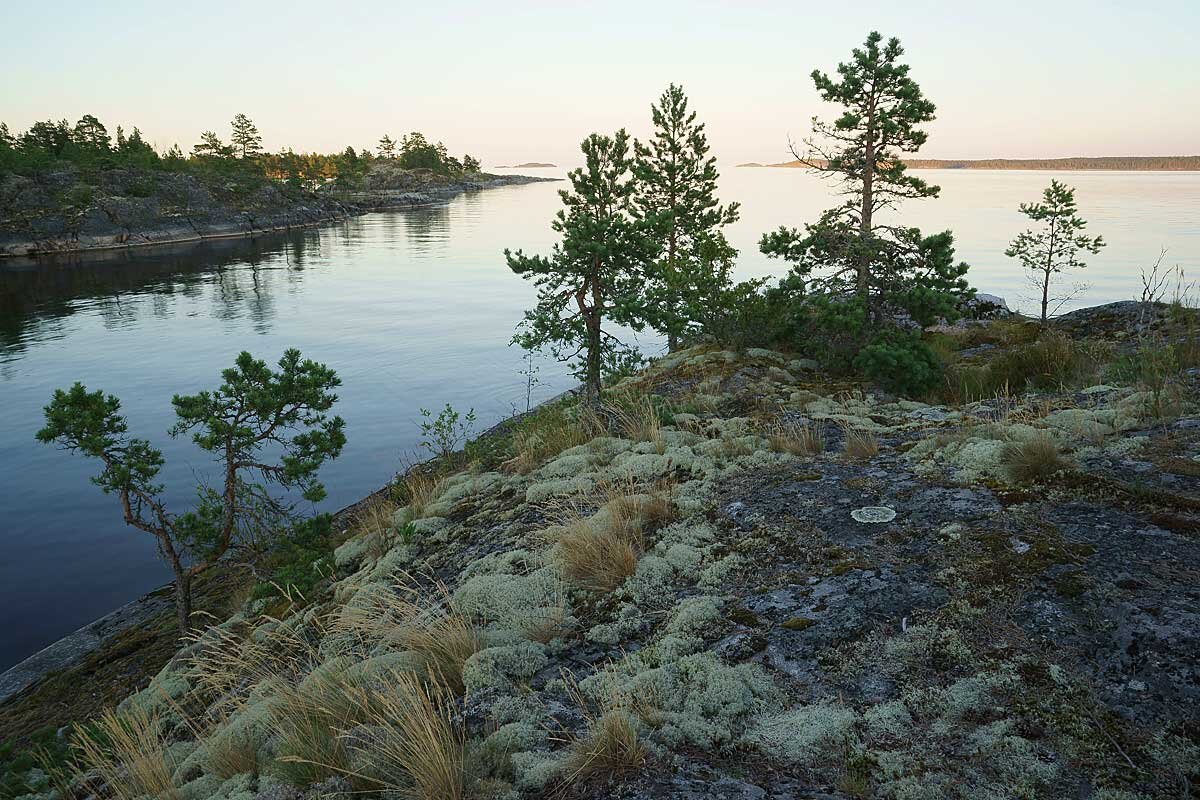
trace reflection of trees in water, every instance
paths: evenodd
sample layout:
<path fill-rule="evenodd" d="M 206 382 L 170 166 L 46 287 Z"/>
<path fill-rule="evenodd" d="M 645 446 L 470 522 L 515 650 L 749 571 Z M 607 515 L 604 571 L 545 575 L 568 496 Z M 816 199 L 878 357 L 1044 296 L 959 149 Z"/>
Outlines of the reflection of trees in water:
<path fill-rule="evenodd" d="M 403 212 L 404 227 L 405 233 L 414 254 L 424 256 L 446 249 L 449 243 L 450 210 L 447 205 L 436 205 L 431 207 L 413 209 Z"/>
<path fill-rule="evenodd" d="M 213 302 L 213 316 L 226 321 L 246 316 L 259 334 L 270 330 L 274 314 L 273 293 L 284 287 L 294 291 L 313 253 L 319 253 L 321 234 L 317 229 L 305 229 L 262 239 L 219 240 L 166 249 L 117 251 L 37 260 L 25 259 L 0 262 L 0 360 L 24 350 L 29 342 L 60 337 L 64 321 L 80 310 L 95 310 L 106 328 L 128 327 L 147 314 L 160 319 L 173 315 L 177 299 L 196 301 L 209 294 Z"/>

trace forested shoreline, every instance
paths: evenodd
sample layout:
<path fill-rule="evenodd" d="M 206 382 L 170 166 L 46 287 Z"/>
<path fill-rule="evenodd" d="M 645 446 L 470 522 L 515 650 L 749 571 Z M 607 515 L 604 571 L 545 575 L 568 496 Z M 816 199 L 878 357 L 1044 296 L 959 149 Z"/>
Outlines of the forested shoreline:
<path fill-rule="evenodd" d="M 264 151 L 260 132 L 250 119 L 239 113 L 232 122 L 228 142 L 208 130 L 186 156 L 177 145 L 161 153 L 149 144 L 136 126 L 128 135 L 119 125 L 114 136 L 94 115 L 84 115 L 73 127 L 66 120 L 38 122 L 16 135 L 0 121 L 0 257 L 83 251 L 259 235 L 322 223 L 385 208 L 405 208 L 440 202 L 465 191 L 540 179 L 485 174 L 474 156 L 455 157 L 441 144 L 416 131 L 396 140 L 385 134 L 374 149 L 349 147 L 335 154 Z"/>
<path fill-rule="evenodd" d="M 969 169 L 992 170 L 1085 170 L 1130 171 L 1191 171 L 1200 170 L 1200 156 L 1120 156 L 1116 157 L 1076 157 L 1045 159 L 1017 159 L 1003 158 L 981 159 L 906 159 L 902 162 L 910 169 Z M 797 159 L 786 162 L 766 164 L 750 162 L 737 165 L 741 167 L 808 168 L 812 164 L 822 163 L 818 160 Z"/>

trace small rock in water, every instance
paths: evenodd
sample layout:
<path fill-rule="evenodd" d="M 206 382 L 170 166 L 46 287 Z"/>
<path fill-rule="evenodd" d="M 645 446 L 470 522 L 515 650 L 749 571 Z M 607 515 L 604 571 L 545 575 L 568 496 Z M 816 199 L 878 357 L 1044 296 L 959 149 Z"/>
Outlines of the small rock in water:
<path fill-rule="evenodd" d="M 854 520 L 861 523 L 884 523 L 892 521 L 896 516 L 896 511 L 888 507 L 863 507 L 852 510 L 851 515 Z"/>

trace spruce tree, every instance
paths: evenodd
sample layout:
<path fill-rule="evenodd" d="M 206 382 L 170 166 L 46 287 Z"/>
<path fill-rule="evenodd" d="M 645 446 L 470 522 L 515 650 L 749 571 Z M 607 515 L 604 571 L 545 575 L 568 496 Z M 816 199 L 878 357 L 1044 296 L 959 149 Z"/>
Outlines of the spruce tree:
<path fill-rule="evenodd" d="M 1031 272 L 1031 281 L 1041 294 L 1041 322 L 1045 324 L 1050 313 L 1049 304 L 1053 302 L 1057 304 L 1054 312 L 1084 287 L 1078 287 L 1064 296 L 1052 297 L 1050 293 L 1052 276 L 1071 268 L 1082 268 L 1086 265 L 1080 257 L 1081 252 L 1095 254 L 1106 244 L 1100 236 L 1092 238 L 1080 233 L 1087 224 L 1077 213 L 1073 188 L 1052 179 L 1050 186 L 1043 191 L 1043 202 L 1030 204 L 1022 203 L 1019 207 L 1020 212 L 1035 222 L 1044 223 L 1039 231 L 1027 230 L 1016 237 L 1005 252 L 1007 256 L 1019 259 L 1023 266 Z"/>
<path fill-rule="evenodd" d="M 256 125 L 244 114 L 240 113 L 235 116 L 232 122 L 231 142 L 235 152 L 239 152 L 241 158 L 245 159 L 254 157 L 262 153 L 262 140 Z"/>
<path fill-rule="evenodd" d="M 655 252 L 644 225 L 635 215 L 633 204 L 635 181 L 632 175 L 628 133 L 622 129 L 612 137 L 592 133 L 581 145 L 586 165 L 567 174 L 572 190 L 559 190 L 565 209 L 559 211 L 551 227 L 563 236 L 549 257 L 525 255 L 522 251 L 504 251 L 509 268 L 538 287 L 538 304 L 527 312 L 512 341 L 528 349 L 546 349 L 564 361 L 583 355 L 577 371 L 584 380 L 586 403 L 596 403 L 601 393 L 603 374 L 629 362 L 636 355 L 604 327 L 606 321 L 640 330 L 644 326 L 646 313 L 643 289 L 647 264 Z"/>
<path fill-rule="evenodd" d="M 714 157 L 710 156 L 703 123 L 696 122 L 696 114 L 688 109 L 688 100 L 681 87 L 671 83 L 651 109 L 654 133 L 648 143 L 635 142 L 636 158 L 633 169 L 638 180 L 635 209 L 661 247 L 646 288 L 653 327 L 667 334 L 669 350 L 676 349 L 679 339 L 698 318 L 699 310 L 714 294 L 730 286 L 729 271 L 736 253 L 720 229 L 738 219 L 738 204 L 721 206 L 716 196 L 718 174 Z"/>
<path fill-rule="evenodd" d="M 378 148 L 378 154 L 381 159 L 394 159 L 396 156 L 396 150 L 397 146 L 395 141 L 389 135 L 385 134 L 379 141 Z"/>

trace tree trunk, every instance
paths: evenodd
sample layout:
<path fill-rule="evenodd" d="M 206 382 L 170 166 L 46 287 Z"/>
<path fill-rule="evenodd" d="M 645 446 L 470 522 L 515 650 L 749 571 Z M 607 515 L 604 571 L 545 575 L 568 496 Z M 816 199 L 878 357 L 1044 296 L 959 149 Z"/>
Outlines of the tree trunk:
<path fill-rule="evenodd" d="M 601 339 L 601 322 L 598 312 L 592 310 L 585 318 L 587 337 L 587 347 L 584 400 L 587 405 L 595 405 L 599 398 L 601 390 L 600 361 Z"/>
<path fill-rule="evenodd" d="M 1051 273 L 1049 269 L 1044 272 L 1044 277 L 1042 289 L 1041 310 L 1041 323 L 1043 326 L 1046 324 L 1048 316 L 1047 312 L 1048 308 L 1048 290 Z"/>
<path fill-rule="evenodd" d="M 857 294 L 865 306 L 869 306 L 871 255 L 868 246 L 873 230 L 873 182 L 875 167 L 875 105 L 876 99 L 872 97 L 867 110 L 867 116 L 863 157 L 863 188 L 860 218 L 860 240 L 862 247 L 858 260 L 857 279 Z"/>
<path fill-rule="evenodd" d="M 675 352 L 678 348 L 678 339 L 677 335 L 673 332 L 668 332 L 668 352 Z"/>
<path fill-rule="evenodd" d="M 174 588 L 175 588 L 175 600 L 180 636 L 186 636 L 190 631 L 190 621 L 192 597 L 191 592 L 191 574 L 185 569 L 176 572 Z"/>

